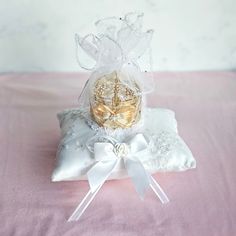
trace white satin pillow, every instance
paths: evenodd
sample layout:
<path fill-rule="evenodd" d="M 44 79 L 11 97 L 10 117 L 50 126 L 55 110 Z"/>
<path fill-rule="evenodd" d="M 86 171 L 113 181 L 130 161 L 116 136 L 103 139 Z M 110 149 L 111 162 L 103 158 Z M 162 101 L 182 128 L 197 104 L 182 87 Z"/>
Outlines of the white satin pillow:
<path fill-rule="evenodd" d="M 190 150 L 178 134 L 176 121 L 174 112 L 170 110 L 158 108 L 145 108 L 143 112 L 143 116 L 140 122 L 133 128 L 121 130 L 117 130 L 114 132 L 101 128 L 89 118 L 89 113 L 79 109 L 72 109 L 66 110 L 58 114 L 58 118 L 60 123 L 62 138 L 59 145 L 57 155 L 57 163 L 52 175 L 52 181 L 79 180 L 87 179 L 86 175 L 87 171 L 91 168 L 95 161 L 93 157 L 93 153 L 88 149 L 86 143 L 94 137 L 101 136 L 108 134 L 120 142 L 124 141 L 129 137 L 142 132 L 146 138 L 147 136 L 149 141 L 149 148 L 152 153 L 151 157 L 147 159 L 139 158 L 146 170 L 152 173 L 160 171 L 182 171 L 196 167 L 196 162 Z M 127 177 L 127 176 L 124 166 L 121 164 L 114 170 L 109 179 L 115 179 Z"/>

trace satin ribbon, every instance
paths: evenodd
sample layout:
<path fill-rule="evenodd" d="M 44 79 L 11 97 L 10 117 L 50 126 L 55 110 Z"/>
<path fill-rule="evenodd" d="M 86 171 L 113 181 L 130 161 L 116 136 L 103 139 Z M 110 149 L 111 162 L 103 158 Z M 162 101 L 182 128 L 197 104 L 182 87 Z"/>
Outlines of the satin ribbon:
<path fill-rule="evenodd" d="M 149 186 L 159 198 L 163 204 L 169 202 L 168 198 L 160 186 L 155 180 L 145 169 L 142 163 L 140 162 L 139 157 L 144 157 L 152 154 L 148 150 L 148 144 L 143 134 L 138 134 L 125 143 L 110 143 L 102 142 L 104 143 L 96 142 L 94 145 L 94 157 L 96 161 L 94 165 L 91 167 L 87 173 L 87 175 L 90 187 L 89 191 L 82 201 L 75 210 L 67 221 L 74 221 L 78 220 L 94 198 L 104 183 L 112 173 L 119 163 L 123 161 L 125 167 L 134 184 L 135 188 L 141 199 L 143 199 L 145 192 Z"/>

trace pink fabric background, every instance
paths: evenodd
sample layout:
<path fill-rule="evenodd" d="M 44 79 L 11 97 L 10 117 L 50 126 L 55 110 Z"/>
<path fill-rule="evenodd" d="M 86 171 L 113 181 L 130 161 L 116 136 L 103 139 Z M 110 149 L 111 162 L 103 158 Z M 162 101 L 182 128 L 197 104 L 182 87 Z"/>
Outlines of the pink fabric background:
<path fill-rule="evenodd" d="M 28 235 L 33 236 L 42 235 L 117 236 L 139 235 L 152 236 L 162 235 L 171 236 L 232 236 L 236 234 L 236 73 L 217 72 L 213 73 L 162 73 L 156 74 L 157 91 L 150 98 L 150 105 L 169 108 L 175 111 L 179 126 L 179 132 L 191 149 L 197 161 L 197 169 L 181 173 L 157 173 L 155 177 L 168 195 L 171 201 L 168 205 L 161 205 L 151 191 L 146 195 L 145 201 L 141 201 L 136 193 L 130 180 L 114 181 L 107 182 L 86 212 L 80 222 L 66 223 L 67 219 L 88 190 L 88 182 L 69 182 L 51 183 L 50 178 L 55 162 L 55 154 L 59 138 L 59 130 L 56 113 L 65 108 L 76 106 L 77 98 L 87 76 L 79 74 L 62 74 L 50 73 L 28 74 L 1 74 L 0 80 L 0 235 Z"/>

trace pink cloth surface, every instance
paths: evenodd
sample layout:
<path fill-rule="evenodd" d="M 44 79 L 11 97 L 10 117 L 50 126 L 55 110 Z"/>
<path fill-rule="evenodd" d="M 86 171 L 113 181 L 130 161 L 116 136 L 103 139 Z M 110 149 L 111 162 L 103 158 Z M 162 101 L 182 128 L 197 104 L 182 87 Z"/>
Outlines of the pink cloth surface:
<path fill-rule="evenodd" d="M 236 234 L 236 73 L 230 72 L 201 72 L 197 73 L 155 73 L 155 79 L 157 87 L 155 93 L 150 96 L 149 105 L 169 108 L 175 111 L 180 134 L 189 146 L 197 161 L 197 169 L 176 173 L 159 173 L 154 175 L 167 194 L 170 199 L 170 203 L 163 206 L 150 190 L 147 194 L 144 201 L 140 200 L 130 180 L 110 181 L 106 183 L 79 222 L 65 222 L 89 189 L 86 181 L 51 183 L 50 177 L 55 164 L 55 155 L 60 136 L 56 113 L 65 108 L 77 106 L 77 98 L 84 84 L 87 75 L 72 73 L 4 74 L 0 75 L 0 235 L 9 236 L 14 235 L 35 236 L 40 235 L 117 236 L 143 235 L 148 236 L 164 235 L 169 236 L 232 236 Z"/>

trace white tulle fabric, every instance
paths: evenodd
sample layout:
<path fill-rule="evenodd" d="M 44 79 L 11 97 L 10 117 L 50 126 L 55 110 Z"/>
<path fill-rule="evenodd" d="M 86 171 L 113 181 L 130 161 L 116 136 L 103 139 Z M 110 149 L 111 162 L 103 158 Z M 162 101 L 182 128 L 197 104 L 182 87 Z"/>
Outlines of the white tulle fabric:
<path fill-rule="evenodd" d="M 57 157 L 57 164 L 52 176 L 52 181 L 77 180 L 87 179 L 87 173 L 95 163 L 94 152 L 94 143 L 111 143 L 124 143 L 132 137 L 140 133 L 144 136 L 148 143 L 147 148 L 150 155 L 141 155 L 138 157 L 145 169 L 150 174 L 161 171 L 182 171 L 196 167 L 196 162 L 191 152 L 185 143 L 178 134 L 176 121 L 174 112 L 170 110 L 158 108 L 144 108 L 142 120 L 133 127 L 128 129 L 122 129 L 112 130 L 101 128 L 91 119 L 88 111 L 81 109 L 68 109 L 58 114 L 58 118 L 60 123 L 62 138 L 58 148 Z M 128 177 L 126 169 L 123 162 L 119 162 L 107 179 L 116 179 Z"/>
<path fill-rule="evenodd" d="M 94 88 L 95 81 L 105 75 L 108 75 L 115 71 L 119 77 L 120 83 L 131 89 L 135 93 L 144 95 L 153 91 L 154 85 L 151 70 L 152 72 L 152 62 L 150 50 L 150 45 L 153 34 L 153 29 L 143 30 L 143 14 L 135 13 L 130 13 L 121 18 L 113 17 L 104 18 L 95 23 L 97 33 L 83 36 L 76 34 L 75 38 L 77 47 L 77 60 L 80 67 L 92 72 L 79 98 L 79 107 L 89 107 L 90 95 Z M 140 88 L 137 91 L 136 84 Z M 148 73 L 141 73 L 143 72 L 150 72 Z"/>

